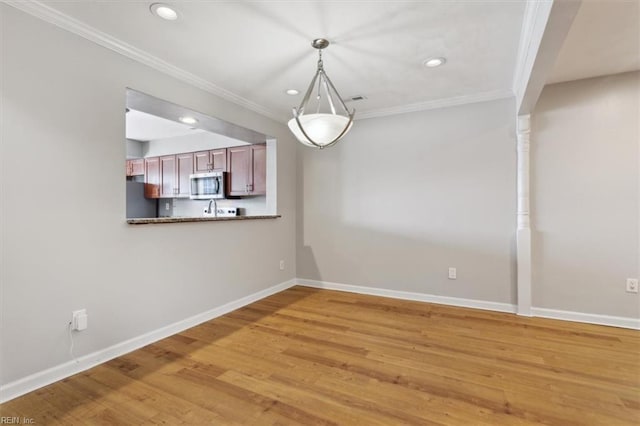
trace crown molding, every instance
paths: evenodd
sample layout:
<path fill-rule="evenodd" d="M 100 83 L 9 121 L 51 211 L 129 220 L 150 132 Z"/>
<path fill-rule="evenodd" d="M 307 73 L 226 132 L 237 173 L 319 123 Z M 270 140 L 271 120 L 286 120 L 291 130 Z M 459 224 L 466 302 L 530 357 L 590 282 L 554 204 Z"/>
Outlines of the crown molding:
<path fill-rule="evenodd" d="M 24 12 L 111 50 L 179 80 L 262 115 L 281 122 L 282 117 L 268 109 L 254 102 L 242 97 L 211 82 L 161 59 L 67 15 L 39 1 L 33 0 L 21 1 L 1 0 L 6 4 Z"/>
<path fill-rule="evenodd" d="M 363 112 L 357 115 L 357 120 L 384 117 L 399 114 L 415 112 L 443 108 L 475 103 L 491 101 L 509 98 L 515 96 L 511 90 L 497 90 L 468 95 L 432 100 L 423 102 L 387 108 L 377 109 Z"/>

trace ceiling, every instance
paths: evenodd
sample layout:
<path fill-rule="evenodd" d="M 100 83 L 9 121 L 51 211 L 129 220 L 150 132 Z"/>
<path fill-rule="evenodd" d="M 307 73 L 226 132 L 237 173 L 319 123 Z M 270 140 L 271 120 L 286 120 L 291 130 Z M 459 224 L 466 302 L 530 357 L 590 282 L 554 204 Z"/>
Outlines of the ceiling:
<path fill-rule="evenodd" d="M 253 104 L 284 120 L 299 103 L 316 67 L 317 53 L 310 45 L 312 38 L 327 37 L 332 43 L 323 55 L 325 70 L 344 99 L 363 94 L 368 99 L 351 103 L 360 117 L 418 109 L 422 105 L 454 99 L 458 103 L 511 96 L 526 0 L 398 1 L 166 1 L 177 9 L 180 18 L 174 22 L 163 21 L 149 12 L 150 2 L 99 2 L 83 0 L 46 2 L 49 8 L 78 21 L 73 25 L 86 25 L 185 71 L 226 92 L 241 103 Z M 448 62 L 442 67 L 429 69 L 422 65 L 426 58 L 445 56 Z M 285 95 L 285 89 L 296 88 L 303 94 L 295 96 Z"/>
<path fill-rule="evenodd" d="M 291 108 L 298 105 L 316 68 L 317 53 L 310 45 L 312 38 L 325 37 L 332 42 L 323 55 L 325 69 L 341 95 L 357 112 L 358 119 L 513 96 L 518 49 L 527 47 L 527 33 L 537 3 L 526 0 L 462 0 L 458 1 L 414 0 L 337 0 L 166 1 L 180 13 L 177 21 L 164 21 L 149 12 L 150 1 L 129 1 L 57 0 L 42 2 L 8 1 L 13 5 L 98 43 L 248 108 L 284 122 L 291 116 Z M 547 83 L 567 81 L 640 69 L 640 0 L 583 0 Z M 422 61 L 433 57 L 446 57 L 446 64 L 438 68 L 425 68 Z M 297 88 L 302 94 L 289 97 L 284 90 Z M 365 100 L 348 102 L 353 96 L 365 96 Z"/>
<path fill-rule="evenodd" d="M 204 132 L 204 130 L 196 129 L 190 126 L 132 109 L 126 113 L 126 138 L 139 141 L 146 141 L 176 137 L 194 134 Z"/>
<path fill-rule="evenodd" d="M 584 0 L 570 29 L 550 77 L 546 82 L 554 83 L 632 71 L 640 69 L 640 0 Z"/>

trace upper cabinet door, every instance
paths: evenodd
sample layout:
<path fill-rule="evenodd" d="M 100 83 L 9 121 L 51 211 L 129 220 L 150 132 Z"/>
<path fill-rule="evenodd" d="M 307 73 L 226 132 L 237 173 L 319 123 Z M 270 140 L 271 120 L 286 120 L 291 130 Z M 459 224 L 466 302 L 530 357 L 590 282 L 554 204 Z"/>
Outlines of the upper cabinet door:
<path fill-rule="evenodd" d="M 210 171 L 213 166 L 211 159 L 211 151 L 201 151 L 193 153 L 194 173 L 198 173 Z"/>
<path fill-rule="evenodd" d="M 227 171 L 227 148 L 208 151 L 194 152 L 194 173 L 199 173 L 213 171 L 220 171 L 224 172 Z"/>
<path fill-rule="evenodd" d="M 228 196 L 245 196 L 249 194 L 250 179 L 250 173 L 251 169 L 250 164 L 250 159 L 251 153 L 250 146 L 242 146 L 238 147 L 227 148 L 227 170 L 229 174 L 228 185 Z"/>
<path fill-rule="evenodd" d="M 164 156 L 160 157 L 160 198 L 172 198 L 177 196 L 176 167 L 176 155 L 171 155 L 169 156 Z"/>
<path fill-rule="evenodd" d="M 266 145 L 251 145 L 251 149 L 252 153 L 251 158 L 251 180 L 250 195 L 261 195 L 266 194 Z"/>
<path fill-rule="evenodd" d="M 210 151 L 211 156 L 212 170 L 217 171 L 227 172 L 227 149 L 225 148 L 223 149 L 219 149 Z"/>
<path fill-rule="evenodd" d="M 131 176 L 144 175 L 145 173 L 145 161 L 143 158 L 139 158 L 139 159 L 128 160 L 130 161 L 130 168 Z"/>
<path fill-rule="evenodd" d="M 195 155 L 192 153 L 188 153 L 184 154 L 176 154 L 176 172 L 177 190 L 176 197 L 190 197 L 190 176 L 194 171 L 194 159 Z"/>
<path fill-rule="evenodd" d="M 145 169 L 145 197 L 150 198 L 159 198 L 160 196 L 159 186 L 160 180 L 160 165 L 158 156 L 144 159 Z"/>
<path fill-rule="evenodd" d="M 261 195 L 266 194 L 266 144 L 250 145 L 230 148 L 227 148 L 227 166 L 229 175 L 228 188 L 228 195 L 237 197 L 255 195 Z"/>

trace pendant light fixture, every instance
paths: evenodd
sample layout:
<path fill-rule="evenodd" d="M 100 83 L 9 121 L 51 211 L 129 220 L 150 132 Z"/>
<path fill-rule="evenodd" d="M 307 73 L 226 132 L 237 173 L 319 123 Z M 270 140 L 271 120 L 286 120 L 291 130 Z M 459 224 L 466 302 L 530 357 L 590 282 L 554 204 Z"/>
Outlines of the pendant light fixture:
<path fill-rule="evenodd" d="M 322 59 L 322 50 L 329 46 L 329 41 L 320 37 L 312 41 L 312 46 L 318 50 L 319 56 L 316 72 L 299 107 L 293 109 L 293 117 L 288 123 L 290 130 L 302 144 L 321 149 L 332 146 L 340 140 L 351 128 L 355 110 L 350 112 L 324 70 Z M 338 114 L 336 110 L 336 100 L 343 111 L 344 115 Z M 309 102 L 315 89 L 315 105 Z M 315 113 L 309 112 L 315 106 Z M 329 112 L 321 112 L 322 107 Z"/>

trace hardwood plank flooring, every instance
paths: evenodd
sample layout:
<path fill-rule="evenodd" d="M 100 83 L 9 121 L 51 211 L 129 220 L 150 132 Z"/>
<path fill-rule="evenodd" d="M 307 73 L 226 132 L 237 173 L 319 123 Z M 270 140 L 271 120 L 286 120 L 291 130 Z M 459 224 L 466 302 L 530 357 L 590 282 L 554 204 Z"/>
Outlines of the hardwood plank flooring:
<path fill-rule="evenodd" d="M 293 288 L 1 405 L 0 416 L 34 418 L 34 424 L 93 425 L 185 424 L 190 425 L 554 425 L 640 425 L 640 332 L 636 331 L 461 308 L 300 287 Z"/>

